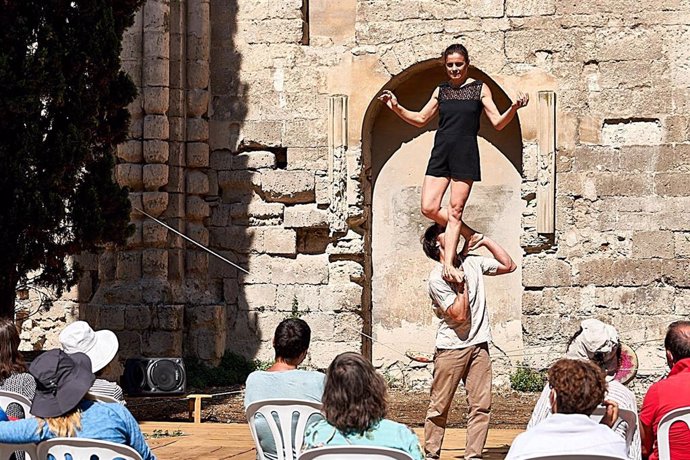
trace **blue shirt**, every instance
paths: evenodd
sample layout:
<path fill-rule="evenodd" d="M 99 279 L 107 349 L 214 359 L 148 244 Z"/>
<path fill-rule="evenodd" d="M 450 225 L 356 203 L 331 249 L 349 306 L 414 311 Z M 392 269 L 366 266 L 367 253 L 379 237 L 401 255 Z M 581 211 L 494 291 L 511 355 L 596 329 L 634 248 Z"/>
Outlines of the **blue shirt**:
<path fill-rule="evenodd" d="M 320 402 L 323 394 L 325 378 L 325 374 L 315 371 L 295 370 L 270 372 L 266 371 L 254 371 L 248 377 L 246 383 L 244 404 L 246 409 L 251 403 L 262 400 L 279 399 L 290 399 Z M 255 422 L 255 429 L 266 460 L 277 460 L 275 443 L 269 427 L 263 417 L 257 416 Z M 315 421 L 317 416 L 312 416 L 309 421 Z M 299 450 L 299 445 L 297 445 L 295 451 Z M 300 440 L 295 440 L 299 444 Z"/>
<path fill-rule="evenodd" d="M 356 445 L 385 447 L 402 451 L 408 454 L 415 460 L 424 460 L 424 455 L 417 435 L 405 425 L 390 420 L 382 419 L 363 434 L 358 433 L 344 434 L 324 420 L 320 421 L 309 426 L 305 431 L 303 451 L 319 447 L 330 446 Z"/>
<path fill-rule="evenodd" d="M 118 403 L 105 403 L 88 400 L 84 400 L 78 405 L 81 410 L 81 429 L 77 430 L 75 437 L 107 441 L 125 445 L 133 448 L 141 455 L 143 460 L 152 460 L 156 459 L 149 448 L 136 421 L 128 409 Z M 0 443 L 13 444 L 21 444 L 36 443 L 56 437 L 45 422 L 40 432 L 38 428 L 40 419 L 31 418 L 16 421 L 0 423 Z"/>

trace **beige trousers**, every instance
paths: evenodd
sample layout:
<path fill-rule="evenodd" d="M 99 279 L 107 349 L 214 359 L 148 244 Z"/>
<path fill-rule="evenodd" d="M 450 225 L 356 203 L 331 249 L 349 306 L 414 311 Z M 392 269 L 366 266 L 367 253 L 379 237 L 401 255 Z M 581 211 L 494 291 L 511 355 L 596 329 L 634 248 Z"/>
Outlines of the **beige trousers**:
<path fill-rule="evenodd" d="M 491 364 L 487 342 L 462 349 L 437 349 L 434 358 L 434 369 L 429 406 L 425 422 L 425 451 L 428 458 L 439 458 L 451 402 L 460 381 L 465 385 L 469 410 L 467 425 L 467 438 L 465 452 L 465 459 L 481 458 L 488 432 L 491 403 L 491 385 L 492 377 Z"/>

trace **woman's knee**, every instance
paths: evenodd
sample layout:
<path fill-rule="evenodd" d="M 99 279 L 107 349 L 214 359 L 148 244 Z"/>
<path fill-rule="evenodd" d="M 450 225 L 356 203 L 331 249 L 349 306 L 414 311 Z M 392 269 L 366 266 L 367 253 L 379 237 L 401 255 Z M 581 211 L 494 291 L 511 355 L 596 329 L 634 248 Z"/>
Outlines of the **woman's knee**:
<path fill-rule="evenodd" d="M 440 208 L 437 204 L 433 203 L 428 203 L 422 202 L 421 209 L 421 213 L 426 217 L 430 219 L 434 220 L 434 218 L 438 213 L 440 209 Z"/>

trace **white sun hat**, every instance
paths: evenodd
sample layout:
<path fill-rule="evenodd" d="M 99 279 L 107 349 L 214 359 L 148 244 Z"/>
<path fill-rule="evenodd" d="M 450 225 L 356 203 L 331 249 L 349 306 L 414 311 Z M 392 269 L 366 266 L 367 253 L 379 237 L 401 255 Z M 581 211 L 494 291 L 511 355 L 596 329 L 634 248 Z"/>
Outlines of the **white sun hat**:
<path fill-rule="evenodd" d="M 94 331 L 88 323 L 84 321 L 76 321 L 63 329 L 59 336 L 59 340 L 62 348 L 66 353 L 70 354 L 80 352 L 85 354 L 90 358 L 92 366 L 92 372 L 96 373 L 110 363 L 117 353 L 119 347 L 119 343 L 116 335 L 111 330 L 104 330 Z"/>

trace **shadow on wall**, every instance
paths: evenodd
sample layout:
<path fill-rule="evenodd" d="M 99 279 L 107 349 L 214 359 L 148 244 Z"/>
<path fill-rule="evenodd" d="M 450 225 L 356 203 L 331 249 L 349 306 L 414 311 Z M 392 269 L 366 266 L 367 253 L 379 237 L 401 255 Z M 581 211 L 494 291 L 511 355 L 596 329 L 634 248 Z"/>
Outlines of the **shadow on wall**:
<path fill-rule="evenodd" d="M 374 333 L 377 326 L 395 328 L 407 323 L 420 325 L 428 320 L 425 309 L 419 310 L 426 300 L 424 280 L 428 271 L 426 260 L 417 249 L 418 236 L 429 223 L 419 212 L 419 193 L 424 170 L 430 154 L 434 131 L 438 128 L 438 117 L 421 129 L 405 123 L 378 101 L 373 100 L 366 113 L 363 125 L 363 152 L 366 178 L 363 178 L 367 219 L 366 254 L 365 271 L 368 284 L 364 290 L 363 307 L 366 334 Z M 519 177 L 522 173 L 522 138 L 518 117 L 501 131 L 496 131 L 482 114 L 480 133 L 480 151 L 483 138 L 506 164 L 503 168 L 514 169 L 511 174 L 489 178 L 476 189 L 473 205 L 486 202 L 484 211 L 471 213 L 475 219 L 486 213 L 490 222 L 483 222 L 478 228 L 493 228 L 495 219 L 504 211 L 496 197 L 499 192 L 519 201 Z M 448 80 L 445 71 L 437 58 L 415 65 L 393 78 L 382 88 L 394 91 L 402 105 L 411 110 L 421 110 L 439 84 Z M 481 80 L 490 87 L 497 107 L 501 112 L 509 108 L 511 102 L 504 90 L 490 77 L 479 69 L 470 68 L 470 77 Z M 402 292 L 398 307 L 382 301 L 382 296 L 389 300 L 394 292 Z M 389 267 L 391 256 L 407 268 L 403 271 Z M 519 215 L 500 225 L 519 228 Z M 513 242 L 515 232 L 500 228 L 508 233 L 498 236 Z M 388 237 L 380 240 L 382 229 L 384 234 L 396 234 L 395 242 L 390 243 Z M 482 163 L 495 160 L 486 152 L 482 151 Z M 388 164 L 398 151 L 408 160 L 398 159 Z M 384 213 L 384 228 L 374 228 L 382 218 L 380 213 Z M 506 184 L 500 183 L 507 177 L 511 178 Z M 409 280 L 401 285 L 400 278 Z M 373 308 L 385 308 L 376 313 Z M 382 189 L 376 190 L 378 181 Z"/>

